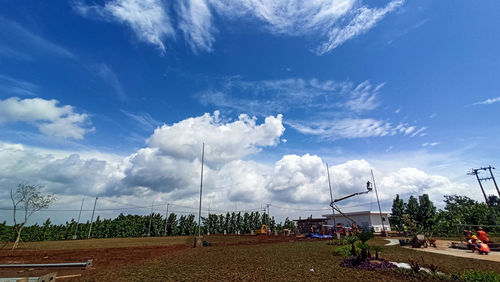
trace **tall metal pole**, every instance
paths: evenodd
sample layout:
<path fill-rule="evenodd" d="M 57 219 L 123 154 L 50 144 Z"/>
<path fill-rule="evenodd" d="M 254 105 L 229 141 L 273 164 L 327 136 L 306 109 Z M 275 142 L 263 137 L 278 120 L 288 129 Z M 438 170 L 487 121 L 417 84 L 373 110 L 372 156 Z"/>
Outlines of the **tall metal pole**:
<path fill-rule="evenodd" d="M 328 163 L 326 163 L 328 179 L 329 189 L 330 191 L 331 201 L 333 204 L 333 196 L 330 177 L 329 170 L 329 168 Z M 333 219 L 334 227 L 335 234 L 337 234 L 337 227 L 335 215 L 335 210 L 332 203 L 332 215 Z M 337 237 L 338 239 L 338 234 Z"/>
<path fill-rule="evenodd" d="M 151 226 L 152 224 L 153 210 L 154 200 L 153 200 L 151 208 L 151 212 L 150 217 L 148 229 L 147 237 L 150 237 Z"/>
<path fill-rule="evenodd" d="M 94 215 L 95 211 L 96 203 L 98 199 L 98 197 L 96 197 L 94 204 L 93 210 L 92 213 L 90 225 L 88 234 L 88 238 L 90 238 L 92 229 Z"/>
<path fill-rule="evenodd" d="M 84 200 L 83 198 L 82 200 L 81 207 L 79 213 L 76 226 L 75 231 L 74 239 L 78 238 L 77 237 L 78 226 L 79 224 L 80 219 L 83 206 Z"/>
<path fill-rule="evenodd" d="M 164 234 L 166 237 L 167 233 L 167 229 L 168 215 L 169 215 L 168 212 L 169 207 L 169 203 L 167 203 L 166 216 L 165 223 Z"/>
<path fill-rule="evenodd" d="M 376 195 L 378 206 L 380 214 L 382 225 L 383 234 L 385 234 L 385 230 L 384 221 L 381 210 L 381 208 L 379 200 L 378 194 L 374 177 L 373 170 L 371 170 L 372 180 Z"/>
<path fill-rule="evenodd" d="M 496 189 L 499 196 L 500 198 L 500 191 L 497 185 L 496 181 L 492 172 L 492 169 L 496 169 L 493 167 L 489 166 L 488 168 L 492 179 Z"/>
<path fill-rule="evenodd" d="M 201 174 L 200 189 L 200 193 L 199 208 L 199 212 L 198 229 L 198 236 L 201 236 L 201 215 L 202 197 L 202 192 L 203 178 L 203 174 L 204 156 L 204 142 L 202 145 L 202 155 L 201 170 Z"/>
<path fill-rule="evenodd" d="M 490 205 L 489 204 L 489 201 L 485 193 L 484 189 L 482 185 L 481 180 L 478 175 L 478 171 L 477 170 L 473 170 L 473 173 L 476 177 L 482 191 L 483 195 L 485 199 L 486 204 Z"/>

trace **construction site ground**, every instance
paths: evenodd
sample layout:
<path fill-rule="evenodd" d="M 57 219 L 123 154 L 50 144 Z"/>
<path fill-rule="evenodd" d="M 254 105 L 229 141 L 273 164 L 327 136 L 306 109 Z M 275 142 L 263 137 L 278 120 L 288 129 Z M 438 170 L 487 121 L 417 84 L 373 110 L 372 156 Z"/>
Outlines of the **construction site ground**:
<path fill-rule="evenodd" d="M 411 248 L 409 245 L 404 247 L 407 248 L 419 251 L 448 255 L 452 256 L 468 258 L 472 259 L 485 260 L 496 262 L 500 262 L 500 252 L 491 252 L 487 255 L 480 255 L 477 251 L 473 253 L 471 250 L 467 250 L 451 248 L 449 247 L 452 241 L 453 242 L 459 243 L 459 241 L 441 240 L 436 240 L 436 247 L 432 247 L 430 246 L 426 248 Z"/>
<path fill-rule="evenodd" d="M 13 263 L 38 263 L 83 262 L 93 258 L 93 266 L 87 269 L 82 268 L 68 269 L 0 269 L 0 277 L 17 277 L 38 276 L 56 271 L 58 276 L 82 275 L 60 280 L 65 281 L 196 281 L 246 280 L 261 281 L 276 280 L 299 281 L 310 280 L 314 281 L 337 280 L 363 281 L 368 280 L 400 281 L 407 278 L 396 272 L 377 272 L 339 267 L 343 257 L 333 254 L 334 249 L 340 246 L 328 245 L 329 240 L 274 236 L 229 236 L 218 235 L 204 237 L 213 246 L 201 248 L 193 248 L 193 237 L 132 238 L 23 243 L 20 249 L 13 251 L 4 248 L 0 250 L 0 264 Z M 479 256 L 450 258 L 448 254 L 420 251 L 403 248 L 398 245 L 383 246 L 388 242 L 382 238 L 374 238 L 368 244 L 382 246 L 381 257 L 396 262 L 406 262 L 410 259 L 438 265 L 438 270 L 445 273 L 450 273 L 467 269 L 474 269 L 500 271 L 500 262 L 478 260 Z"/>

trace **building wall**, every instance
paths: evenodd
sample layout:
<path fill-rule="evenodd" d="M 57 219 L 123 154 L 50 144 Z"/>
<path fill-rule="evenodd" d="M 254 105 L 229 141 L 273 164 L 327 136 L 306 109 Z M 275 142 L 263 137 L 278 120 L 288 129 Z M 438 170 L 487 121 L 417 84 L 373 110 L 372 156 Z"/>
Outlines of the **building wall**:
<path fill-rule="evenodd" d="M 353 215 L 345 214 L 354 220 L 355 220 L 360 228 L 364 228 L 369 229 L 374 228 L 375 232 L 382 232 L 382 221 L 379 213 L 373 214 L 369 214 L 368 212 L 363 214 L 357 214 Z M 337 224 L 342 224 L 342 226 L 352 227 L 352 222 L 339 214 L 336 214 L 335 217 Z M 386 231 L 391 231 L 388 220 L 388 213 L 382 213 L 383 218 L 385 218 L 384 225 Z M 327 224 L 332 225 L 334 224 L 331 215 L 327 219 Z"/>

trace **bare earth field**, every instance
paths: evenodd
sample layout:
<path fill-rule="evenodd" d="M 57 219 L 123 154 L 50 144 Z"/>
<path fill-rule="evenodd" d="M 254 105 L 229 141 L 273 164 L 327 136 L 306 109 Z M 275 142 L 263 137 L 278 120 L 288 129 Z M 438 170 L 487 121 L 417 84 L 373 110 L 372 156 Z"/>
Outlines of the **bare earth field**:
<path fill-rule="evenodd" d="M 80 274 L 83 276 L 66 279 L 60 281 L 80 280 L 85 281 L 201 281 L 241 280 L 264 281 L 302 281 L 306 280 L 323 281 L 351 281 L 372 280 L 397 281 L 413 279 L 394 272 L 376 272 L 339 267 L 343 258 L 332 253 L 337 246 L 326 245 L 328 241 L 279 237 L 235 236 L 206 236 L 206 240 L 211 243 L 212 247 L 192 248 L 193 237 L 137 238 L 67 241 L 27 243 L 23 244 L 21 249 L 14 251 L 5 249 L 0 250 L 0 263 L 40 263 L 63 262 L 82 262 L 93 258 L 93 266 L 87 269 L 0 269 L 0 277 L 37 276 L 55 271 L 60 275 Z M 454 257 L 438 253 L 422 252 L 395 246 L 384 246 L 388 241 L 377 238 L 368 242 L 373 245 L 383 245 L 381 256 L 386 259 L 398 262 L 408 262 L 408 258 L 436 264 L 441 272 L 448 273 L 465 269 L 480 269 L 500 272 L 500 263 L 496 262 L 478 260 L 474 258 Z"/>

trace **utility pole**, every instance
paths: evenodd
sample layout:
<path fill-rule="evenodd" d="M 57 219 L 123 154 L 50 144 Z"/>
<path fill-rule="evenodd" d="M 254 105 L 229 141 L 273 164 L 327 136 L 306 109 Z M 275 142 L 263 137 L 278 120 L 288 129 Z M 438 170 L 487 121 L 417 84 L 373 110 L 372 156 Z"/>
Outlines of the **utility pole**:
<path fill-rule="evenodd" d="M 334 226 L 334 230 L 336 235 L 336 239 L 338 239 L 340 236 L 340 234 L 338 234 L 336 221 L 335 214 L 335 210 L 332 203 L 332 215 Z M 329 189 L 330 191 L 331 201 L 333 204 L 333 196 L 331 184 L 330 178 L 329 169 L 328 163 L 326 163 L 327 172 L 328 178 Z"/>
<path fill-rule="evenodd" d="M 374 188 L 375 190 L 378 206 L 382 223 L 382 226 L 383 236 L 386 236 L 385 228 L 384 223 L 384 219 L 382 215 L 381 208 L 379 200 L 378 194 L 374 177 L 373 170 L 371 170 L 372 179 Z"/>
<path fill-rule="evenodd" d="M 88 234 L 88 238 L 90 238 L 92 229 L 93 221 L 96 205 L 98 198 L 97 196 L 94 203 L 94 205 L 92 213 L 90 225 Z"/>
<path fill-rule="evenodd" d="M 202 145 L 202 155 L 201 172 L 200 191 L 199 210 L 198 230 L 198 236 L 201 236 L 201 216 L 202 198 L 202 192 L 203 178 L 203 174 L 204 156 L 204 142 Z"/>
<path fill-rule="evenodd" d="M 270 206 L 269 202 L 267 205 L 267 213 L 268 217 L 267 215 L 268 219 L 268 225 L 270 228 L 271 223 L 270 212 L 269 208 Z"/>
<path fill-rule="evenodd" d="M 153 210 L 154 200 L 153 200 L 151 208 L 151 212 L 150 217 L 148 229 L 147 237 L 150 237 L 151 225 L 152 224 Z"/>
<path fill-rule="evenodd" d="M 500 199 L 500 191 L 497 184 L 493 174 L 492 172 L 492 169 L 496 169 L 495 168 L 490 166 L 488 167 L 491 177 L 491 178 L 493 181 L 495 187 L 497 191 L 499 197 Z"/>
<path fill-rule="evenodd" d="M 475 175 L 483 194 L 485 201 L 489 206 L 490 204 L 490 203 L 486 194 L 484 190 L 484 188 L 482 184 L 482 181 L 488 180 L 492 179 L 494 183 L 500 198 L 500 190 L 499 190 L 491 170 L 496 168 L 490 166 L 488 167 L 483 167 L 476 169 L 471 169 L 471 172 L 468 173 L 468 175 Z M 479 171 L 481 170 L 485 170 L 483 171 L 489 170 L 490 172 L 491 177 L 486 177 L 480 178 L 479 175 Z"/>
<path fill-rule="evenodd" d="M 75 231 L 75 235 L 74 233 L 73 239 L 76 239 L 77 237 L 78 226 L 79 224 L 80 219 L 83 206 L 84 200 L 83 198 L 82 200 L 81 207 L 79 213 L 76 226 Z"/>
<path fill-rule="evenodd" d="M 168 212 L 169 207 L 169 203 L 167 203 L 166 213 L 165 226 L 164 231 L 164 235 L 167 236 L 167 229 L 168 215 L 169 215 Z"/>

